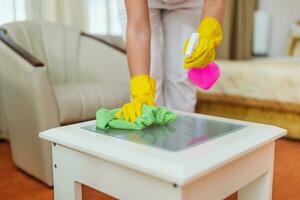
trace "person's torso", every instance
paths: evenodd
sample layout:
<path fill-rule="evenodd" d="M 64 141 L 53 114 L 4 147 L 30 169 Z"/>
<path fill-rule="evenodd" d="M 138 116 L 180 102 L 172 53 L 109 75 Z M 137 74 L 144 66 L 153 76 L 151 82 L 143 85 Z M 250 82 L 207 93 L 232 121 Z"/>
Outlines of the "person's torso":
<path fill-rule="evenodd" d="M 167 9 L 185 8 L 194 7 L 201 7 L 204 0 L 149 0 L 148 3 L 150 8 Z"/>

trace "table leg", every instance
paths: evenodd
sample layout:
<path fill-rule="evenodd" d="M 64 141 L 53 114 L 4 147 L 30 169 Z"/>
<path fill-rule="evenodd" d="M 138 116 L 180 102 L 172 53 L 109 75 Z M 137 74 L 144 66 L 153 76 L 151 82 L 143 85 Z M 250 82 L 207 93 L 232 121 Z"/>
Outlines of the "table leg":
<path fill-rule="evenodd" d="M 54 144 L 53 144 L 52 148 L 53 152 L 53 171 L 54 193 L 54 199 L 57 200 L 82 200 L 82 188 L 81 183 L 77 182 L 74 176 L 74 173 L 72 167 L 70 167 L 75 164 L 71 162 L 73 160 L 69 160 L 68 157 L 63 155 L 62 153 L 64 148 L 58 148 L 58 145 Z M 72 165 L 70 166 L 68 164 Z"/>
<path fill-rule="evenodd" d="M 271 200 L 272 198 L 272 184 L 273 172 L 272 170 L 267 172 L 250 183 L 241 189 L 238 193 L 238 200 L 254 200 L 252 199 L 259 200 Z"/>
<path fill-rule="evenodd" d="M 56 176 L 54 179 L 54 199 L 57 200 L 82 200 L 82 188 L 80 183 L 78 182 L 73 181 L 63 176 Z"/>
<path fill-rule="evenodd" d="M 267 167 L 268 170 L 263 174 L 251 182 L 246 185 L 238 191 L 238 200 L 254 200 L 252 199 L 259 200 L 271 200 L 272 198 L 272 192 L 273 174 L 274 164 L 275 146 L 275 142 L 273 142 L 270 146 L 268 155 L 264 158 L 264 160 L 268 160 Z M 258 165 L 262 163 L 254 163 Z"/>

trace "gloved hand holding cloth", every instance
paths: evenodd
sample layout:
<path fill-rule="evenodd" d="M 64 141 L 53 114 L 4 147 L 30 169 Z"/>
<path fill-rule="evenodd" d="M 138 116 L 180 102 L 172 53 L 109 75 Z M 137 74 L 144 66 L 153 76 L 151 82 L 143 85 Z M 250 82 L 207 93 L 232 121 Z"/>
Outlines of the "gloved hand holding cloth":
<path fill-rule="evenodd" d="M 154 79 L 147 75 L 138 75 L 133 77 L 132 77 L 130 81 L 130 90 L 132 98 L 131 102 L 125 104 L 116 114 L 116 118 L 125 120 L 126 121 L 135 122 L 136 118 L 140 116 L 142 113 L 142 107 L 143 105 L 147 105 L 154 106 L 155 104 L 154 100 L 156 91 L 156 83 Z"/>
<path fill-rule="evenodd" d="M 222 40 L 222 32 L 221 25 L 217 19 L 210 17 L 206 17 L 204 18 L 203 18 L 197 30 L 199 34 L 200 38 L 199 42 L 197 46 L 190 57 L 186 57 L 184 60 L 184 67 L 185 69 L 196 68 L 200 68 L 204 67 L 208 64 L 215 60 L 216 54 L 216 49 L 220 44 Z M 184 46 L 184 53 L 186 49 L 189 42 L 188 38 Z"/>
<path fill-rule="evenodd" d="M 136 118 L 137 119 L 133 122 L 126 121 L 122 119 L 116 119 L 115 113 L 118 112 L 119 109 L 108 110 L 104 108 L 99 109 L 96 114 L 96 124 L 97 128 L 104 129 L 111 129 L 109 128 L 128 130 L 143 130 L 143 129 L 152 125 L 166 125 L 176 120 L 176 114 L 162 107 L 151 106 L 144 104 L 142 107 L 142 114 Z M 160 132 L 167 128 L 169 133 L 172 128 L 164 126 L 159 128 Z"/>

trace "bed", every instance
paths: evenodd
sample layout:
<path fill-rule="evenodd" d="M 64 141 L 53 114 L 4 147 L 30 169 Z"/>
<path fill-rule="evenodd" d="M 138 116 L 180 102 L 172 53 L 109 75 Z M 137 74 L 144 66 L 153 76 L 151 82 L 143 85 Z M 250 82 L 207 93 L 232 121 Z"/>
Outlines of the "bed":
<path fill-rule="evenodd" d="M 250 61 L 218 61 L 222 71 L 221 77 L 217 84 L 209 91 L 198 90 L 198 97 L 197 112 L 244 120 L 252 121 L 276 125 L 288 129 L 288 138 L 300 139 L 300 58 L 287 58 L 273 59 L 269 59 L 254 59 Z"/>

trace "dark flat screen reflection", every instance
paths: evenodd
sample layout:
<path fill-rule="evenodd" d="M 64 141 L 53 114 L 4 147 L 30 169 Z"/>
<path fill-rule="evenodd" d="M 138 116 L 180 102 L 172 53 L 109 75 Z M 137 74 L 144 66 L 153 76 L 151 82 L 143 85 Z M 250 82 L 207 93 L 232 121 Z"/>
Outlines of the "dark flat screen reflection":
<path fill-rule="evenodd" d="M 227 123 L 220 121 L 182 115 L 178 115 L 176 121 L 165 126 L 151 126 L 140 131 L 134 131 L 114 129 L 105 130 L 99 129 L 94 125 L 82 127 L 83 129 L 113 137 L 141 144 L 147 145 L 158 148 L 171 151 L 177 151 L 184 150 L 191 147 L 208 141 L 216 138 L 236 131 L 245 127 L 239 124 Z"/>

